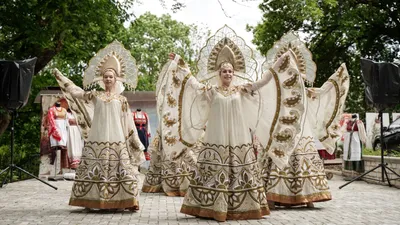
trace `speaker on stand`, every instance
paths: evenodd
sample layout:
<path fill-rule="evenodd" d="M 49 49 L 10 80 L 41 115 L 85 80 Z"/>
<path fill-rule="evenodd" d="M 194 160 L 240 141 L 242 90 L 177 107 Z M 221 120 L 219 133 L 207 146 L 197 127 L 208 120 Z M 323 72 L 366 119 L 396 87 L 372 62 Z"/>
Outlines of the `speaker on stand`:
<path fill-rule="evenodd" d="M 386 109 L 400 104 L 400 65 L 392 63 L 379 63 L 366 59 L 361 59 L 362 78 L 365 84 L 365 96 L 367 101 L 371 104 L 379 111 L 379 115 L 381 126 L 380 132 L 381 148 L 381 161 L 379 165 L 353 179 L 338 188 L 340 189 L 355 181 L 380 168 L 381 170 L 381 179 L 379 180 L 367 178 L 373 180 L 380 181 L 384 183 L 387 181 L 389 186 L 393 185 L 389 182 L 396 179 L 389 179 L 387 171 L 389 170 L 400 179 L 400 175 L 386 165 L 384 157 L 384 150 L 386 149 L 386 145 L 383 140 L 383 111 Z"/>
<path fill-rule="evenodd" d="M 15 165 L 13 161 L 14 159 L 14 146 L 15 124 L 15 120 L 17 116 L 17 111 L 27 104 L 30 92 L 34 71 L 36 61 L 36 57 L 31 59 L 14 61 L 0 60 L 0 106 L 8 110 L 11 115 L 11 123 L 10 158 L 10 162 L 9 166 L 0 172 L 0 175 L 8 171 L 8 175 L 3 181 L 3 184 L 7 182 L 7 178 L 8 177 L 10 184 L 13 179 L 13 170 L 18 170 L 57 190 L 58 188 L 44 181 L 25 170 Z"/>

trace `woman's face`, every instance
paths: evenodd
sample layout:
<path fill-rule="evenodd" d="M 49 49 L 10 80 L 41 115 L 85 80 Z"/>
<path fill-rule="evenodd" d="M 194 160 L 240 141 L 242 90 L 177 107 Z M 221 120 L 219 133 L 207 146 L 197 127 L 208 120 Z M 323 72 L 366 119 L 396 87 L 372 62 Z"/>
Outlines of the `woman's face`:
<path fill-rule="evenodd" d="M 108 70 L 104 73 L 103 77 L 103 81 L 105 85 L 106 89 L 109 89 L 113 87 L 116 81 L 116 78 L 113 72 L 114 71 Z"/>
<path fill-rule="evenodd" d="M 234 74 L 233 68 L 231 64 L 226 64 L 222 66 L 220 70 L 220 78 L 222 82 L 223 85 L 228 86 L 231 84 Z"/>

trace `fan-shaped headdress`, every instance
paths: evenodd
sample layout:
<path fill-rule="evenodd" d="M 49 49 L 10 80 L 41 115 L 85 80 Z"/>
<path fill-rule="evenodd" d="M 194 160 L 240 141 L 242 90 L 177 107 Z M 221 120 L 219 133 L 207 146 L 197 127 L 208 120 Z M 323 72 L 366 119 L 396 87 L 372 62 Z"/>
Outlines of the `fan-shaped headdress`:
<path fill-rule="evenodd" d="M 258 74 L 257 68 L 258 64 L 254 57 L 253 51 L 245 42 L 241 37 L 237 36 L 235 32 L 229 27 L 226 25 L 221 28 L 212 36 L 208 39 L 205 46 L 200 51 L 199 58 L 197 62 L 198 73 L 197 74 L 197 79 L 202 82 L 208 82 L 215 85 L 219 79 L 218 75 L 221 64 L 228 62 L 233 65 L 234 74 L 237 79 L 234 79 L 234 84 L 246 83 L 250 81 L 256 81 Z"/>
<path fill-rule="evenodd" d="M 116 76 L 116 85 L 115 92 L 120 93 L 124 91 L 124 84 L 127 88 L 132 90 L 136 88 L 137 82 L 137 75 L 138 71 L 135 60 L 132 56 L 130 52 L 119 42 L 115 40 L 104 48 L 99 51 L 90 61 L 88 67 L 84 72 L 83 85 L 85 89 L 92 88 L 95 84 L 99 84 L 104 89 L 103 75 L 106 71 L 111 69 L 115 72 Z"/>
<path fill-rule="evenodd" d="M 317 68 L 315 63 L 312 59 L 312 54 L 302 41 L 291 31 L 282 36 L 280 40 L 274 43 L 273 47 L 267 52 L 267 58 L 263 65 L 263 71 L 265 71 L 273 65 L 279 57 L 289 50 L 295 55 L 299 72 L 304 76 L 306 80 L 305 80 L 308 84 L 312 85 L 316 77 L 316 72 Z"/>

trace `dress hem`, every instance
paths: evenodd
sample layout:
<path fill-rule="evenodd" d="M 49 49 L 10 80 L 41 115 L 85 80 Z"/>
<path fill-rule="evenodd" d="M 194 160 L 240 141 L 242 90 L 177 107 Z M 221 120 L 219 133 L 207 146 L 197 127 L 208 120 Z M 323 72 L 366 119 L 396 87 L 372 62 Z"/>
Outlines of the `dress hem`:
<path fill-rule="evenodd" d="M 193 207 L 185 205 L 182 205 L 180 212 L 185 214 L 199 217 L 210 218 L 214 219 L 221 222 L 228 220 L 240 220 L 255 219 L 259 219 L 263 218 L 263 216 L 271 214 L 268 208 L 269 207 L 262 207 L 261 206 L 259 210 L 254 210 L 238 212 L 219 212 L 214 210 L 201 208 L 199 207 Z"/>
<path fill-rule="evenodd" d="M 267 193 L 267 200 L 270 201 L 276 202 L 293 205 L 297 205 L 309 203 L 314 202 L 320 202 L 332 200 L 332 197 L 330 192 L 319 192 L 321 193 L 317 193 L 308 195 L 303 195 L 289 196 L 272 193 Z"/>
<path fill-rule="evenodd" d="M 173 197 L 184 197 L 186 195 L 187 191 L 169 191 L 167 192 L 166 190 L 165 194 L 168 196 Z"/>
<path fill-rule="evenodd" d="M 74 199 L 70 198 L 69 205 L 74 206 L 78 206 L 87 208 L 102 209 L 109 209 L 118 208 L 116 209 L 125 208 L 133 208 L 136 210 L 140 209 L 139 208 L 139 203 L 136 199 L 132 199 L 117 201 L 106 201 L 96 200 L 78 199 Z"/>
<path fill-rule="evenodd" d="M 149 193 L 159 193 L 163 192 L 163 190 L 161 186 L 162 185 L 155 185 L 147 186 L 143 185 L 142 190 L 142 192 Z"/>

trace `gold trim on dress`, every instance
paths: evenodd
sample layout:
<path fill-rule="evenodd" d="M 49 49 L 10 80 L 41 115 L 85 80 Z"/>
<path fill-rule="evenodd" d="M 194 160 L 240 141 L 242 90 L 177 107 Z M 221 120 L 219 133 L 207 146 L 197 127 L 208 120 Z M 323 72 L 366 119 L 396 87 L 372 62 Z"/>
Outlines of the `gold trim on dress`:
<path fill-rule="evenodd" d="M 340 97 L 339 86 L 334 79 L 329 79 L 328 82 L 331 82 L 334 86 L 336 94 L 335 105 L 334 110 L 330 118 L 325 127 L 326 135 L 319 139 L 321 143 L 322 142 L 325 141 L 329 136 L 328 128 L 329 128 L 336 117 L 338 112 L 339 108 Z M 342 72 L 341 70 L 340 72 Z"/>
<path fill-rule="evenodd" d="M 273 140 L 272 135 L 275 128 L 277 121 L 278 123 L 279 111 L 281 107 L 281 94 L 282 96 L 281 89 L 279 83 L 279 79 L 277 74 L 274 69 L 271 68 L 269 69 L 274 78 L 277 91 L 276 109 L 275 113 L 270 130 L 270 137 L 267 145 L 265 149 L 267 151 L 268 151 L 271 145 Z"/>
<path fill-rule="evenodd" d="M 267 197 L 268 201 L 272 201 L 282 203 L 294 205 L 303 204 L 311 202 L 319 202 L 332 200 L 331 192 L 327 191 L 323 191 L 325 192 L 321 192 L 308 195 L 301 195 L 291 196 L 281 195 L 273 193 L 268 193 L 267 191 Z"/>
<path fill-rule="evenodd" d="M 119 209 L 124 208 L 134 208 L 139 209 L 139 203 L 137 199 L 133 198 L 125 200 L 117 200 L 113 201 L 105 200 L 96 200 L 80 199 L 70 198 L 69 205 L 73 206 L 77 206 L 89 208 L 102 209 L 110 209 L 115 208 Z"/>
<path fill-rule="evenodd" d="M 223 87 L 219 86 L 215 88 L 217 92 L 221 94 L 225 97 L 227 97 L 240 91 L 239 87 L 238 86 L 230 87 Z"/>
<path fill-rule="evenodd" d="M 177 141 L 176 136 L 165 136 L 164 139 L 167 144 L 167 145 L 171 146 L 175 144 L 176 144 Z"/>
<path fill-rule="evenodd" d="M 143 185 L 142 190 L 142 192 L 149 193 L 161 193 L 163 192 L 163 188 L 162 188 L 161 184 L 159 185 L 149 186 Z"/>
<path fill-rule="evenodd" d="M 292 88 L 298 83 L 298 79 L 299 75 L 297 72 L 293 71 L 289 71 L 289 75 L 291 75 L 291 77 L 287 79 L 283 82 L 283 87 L 287 89 L 291 89 Z"/>
<path fill-rule="evenodd" d="M 180 212 L 189 215 L 210 218 L 212 218 L 218 221 L 222 222 L 228 220 L 237 220 L 256 219 L 260 219 L 264 217 L 262 216 L 269 215 L 270 213 L 268 206 L 261 206 L 259 210 L 253 210 L 237 212 L 233 211 L 223 212 L 219 212 L 214 210 L 198 207 L 188 206 L 186 205 L 182 205 Z"/>
<path fill-rule="evenodd" d="M 281 73 L 285 72 L 289 67 L 290 63 L 290 56 L 286 55 L 282 61 L 283 62 L 279 65 L 279 69 L 278 72 Z"/>
<path fill-rule="evenodd" d="M 167 127 L 171 127 L 178 122 L 177 121 L 175 118 L 169 119 L 168 117 L 170 114 L 170 112 L 166 113 L 163 117 L 163 121 L 164 123 Z"/>
<path fill-rule="evenodd" d="M 171 93 L 168 93 L 167 96 L 167 102 L 168 106 L 172 108 L 176 107 L 177 103 L 176 99 L 173 98 Z"/>

